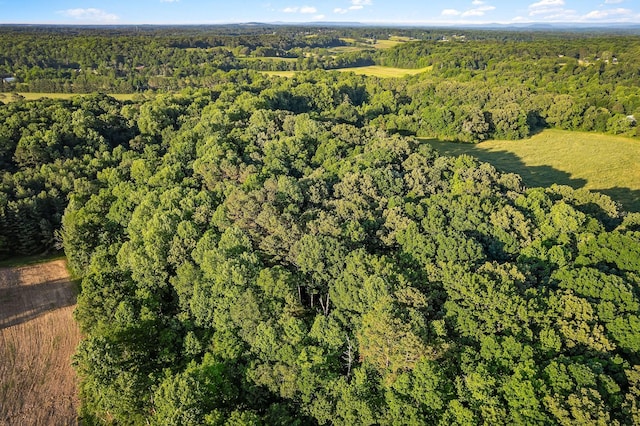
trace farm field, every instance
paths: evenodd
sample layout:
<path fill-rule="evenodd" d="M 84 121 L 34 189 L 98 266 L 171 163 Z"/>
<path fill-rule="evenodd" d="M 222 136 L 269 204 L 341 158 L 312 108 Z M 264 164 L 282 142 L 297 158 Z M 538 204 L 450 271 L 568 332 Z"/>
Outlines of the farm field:
<path fill-rule="evenodd" d="M 373 48 L 378 50 L 391 48 L 406 42 L 412 41 L 412 39 L 408 37 L 396 36 L 392 36 L 388 39 L 383 39 L 375 40 L 375 44 L 371 38 L 365 42 L 356 40 L 357 39 L 344 37 L 340 39 L 353 45 L 350 46 L 342 46 L 330 50 L 343 52 L 348 51 L 353 51 L 364 50 Z"/>
<path fill-rule="evenodd" d="M 337 69 L 337 71 L 344 72 L 353 72 L 362 75 L 386 78 L 400 77 L 420 74 L 431 70 L 432 67 L 428 67 L 415 69 L 410 69 L 387 67 L 374 65 L 372 66 L 345 68 Z"/>
<path fill-rule="evenodd" d="M 266 75 L 283 77 L 290 78 L 296 75 L 297 71 L 258 71 L 261 73 Z"/>
<path fill-rule="evenodd" d="M 384 78 L 394 78 L 419 74 L 431 70 L 431 67 L 427 67 L 418 69 L 407 69 L 390 67 L 376 66 L 366 66 L 362 67 L 356 67 L 335 69 L 330 71 L 349 72 L 353 72 L 360 75 L 372 76 Z M 285 77 L 292 77 L 300 71 L 259 71 L 264 74 Z"/>
<path fill-rule="evenodd" d="M 404 37 L 391 37 L 390 39 L 386 40 L 376 40 L 376 42 L 373 46 L 374 48 L 379 49 L 388 49 L 400 44 L 404 43 L 409 41 L 409 39 Z"/>
<path fill-rule="evenodd" d="M 533 136 L 529 139 L 516 141 L 492 140 L 474 144 L 453 143 L 426 139 L 422 139 L 444 154 L 451 155 L 468 154 L 490 163 L 500 170 L 517 173 L 521 175 L 525 184 L 530 187 L 539 186 L 548 186 L 554 183 L 603 192 L 622 204 L 629 211 L 640 212 L 640 142 L 627 138 L 608 135 L 550 129 Z"/>
<path fill-rule="evenodd" d="M 238 59 L 251 62 L 254 61 L 276 61 L 291 62 L 295 62 L 299 59 L 298 58 L 292 57 L 278 57 L 264 56 L 252 57 L 246 56 L 248 57 L 239 57 Z"/>
<path fill-rule="evenodd" d="M 65 260 L 60 259 L 44 263 L 26 266 L 0 269 L 0 425 L 68 425 L 77 424 L 78 399 L 76 393 L 76 377 L 71 365 L 71 357 L 80 339 L 80 333 L 73 317 L 76 294 L 76 286 L 70 279 Z"/>

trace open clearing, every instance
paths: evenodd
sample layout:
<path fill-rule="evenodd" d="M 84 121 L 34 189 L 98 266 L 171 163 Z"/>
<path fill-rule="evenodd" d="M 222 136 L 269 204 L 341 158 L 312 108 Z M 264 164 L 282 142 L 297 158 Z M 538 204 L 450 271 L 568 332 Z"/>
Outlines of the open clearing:
<path fill-rule="evenodd" d="M 395 78 L 418 74 L 430 71 L 432 68 L 431 66 L 418 69 L 408 69 L 388 67 L 379 66 L 375 65 L 376 66 L 368 66 L 333 69 L 326 71 L 352 72 L 356 74 L 370 76 L 385 78 Z M 290 78 L 303 71 L 259 71 L 262 73 L 268 75 L 286 77 Z"/>
<path fill-rule="evenodd" d="M 375 66 L 370 66 L 346 68 L 337 69 L 337 71 L 344 72 L 353 72 L 362 75 L 373 76 L 385 78 L 396 77 L 401 77 L 411 75 L 415 75 L 432 70 L 432 66 L 416 69 L 407 69 L 381 66 L 373 65 Z"/>
<path fill-rule="evenodd" d="M 392 36 L 388 39 L 384 39 L 372 40 L 374 39 L 357 40 L 353 38 L 341 38 L 342 41 L 351 44 L 348 46 L 344 46 L 333 48 L 330 50 L 341 51 L 351 51 L 366 50 L 374 48 L 375 49 L 388 49 L 397 46 L 397 45 L 415 40 L 408 37 L 400 36 Z"/>
<path fill-rule="evenodd" d="M 271 76 L 277 76 L 289 78 L 294 77 L 298 71 L 259 71 L 260 73 Z"/>
<path fill-rule="evenodd" d="M 277 57 L 261 56 L 259 57 L 238 57 L 239 60 L 249 61 L 249 62 L 262 61 L 279 62 L 277 61 L 286 62 L 297 62 L 299 58 L 291 57 Z"/>
<path fill-rule="evenodd" d="M 398 37 L 393 37 L 387 40 L 381 39 L 383 40 L 376 40 L 375 44 L 373 46 L 374 48 L 379 49 L 388 49 L 404 43 L 409 41 L 409 39 L 408 38 Z"/>
<path fill-rule="evenodd" d="M 525 184 L 530 187 L 539 186 L 548 186 L 554 183 L 603 192 L 622 204 L 626 210 L 640 212 L 640 141 L 628 138 L 601 134 L 548 129 L 526 140 L 515 141 L 493 140 L 475 144 L 452 143 L 426 139 L 421 139 L 429 143 L 441 153 L 449 155 L 469 154 L 492 164 L 499 170 L 521 174 Z"/>
<path fill-rule="evenodd" d="M 11 268 L 0 268 L 0 425 L 76 425 L 77 421 L 78 400 L 76 390 L 76 377 L 71 365 L 71 357 L 80 339 L 80 333 L 72 315 L 76 298 L 76 286 L 70 279 L 65 260 L 59 259 L 47 263 Z"/>

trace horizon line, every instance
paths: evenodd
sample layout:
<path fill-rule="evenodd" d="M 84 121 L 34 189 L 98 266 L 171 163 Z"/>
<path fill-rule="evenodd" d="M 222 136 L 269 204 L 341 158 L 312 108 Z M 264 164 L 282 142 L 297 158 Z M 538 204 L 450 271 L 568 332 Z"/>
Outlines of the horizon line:
<path fill-rule="evenodd" d="M 388 26 L 428 26 L 445 27 L 468 26 L 508 26 L 537 25 L 550 27 L 567 26 L 579 26 L 586 27 L 590 26 L 601 27 L 610 25 L 617 26 L 640 26 L 640 22 L 626 21 L 593 22 L 577 21 L 554 21 L 550 22 L 540 21 L 510 21 L 506 22 L 494 21 L 481 22 L 459 21 L 362 21 L 336 21 L 319 20 L 315 21 L 234 21 L 170 23 L 164 22 L 153 23 L 149 22 L 142 23 L 128 22 L 88 22 L 82 23 L 60 22 L 0 22 L 0 26 L 97 26 L 106 27 L 129 26 L 204 26 L 241 25 L 292 25 L 319 26 L 328 24 L 344 26 L 359 25 Z"/>

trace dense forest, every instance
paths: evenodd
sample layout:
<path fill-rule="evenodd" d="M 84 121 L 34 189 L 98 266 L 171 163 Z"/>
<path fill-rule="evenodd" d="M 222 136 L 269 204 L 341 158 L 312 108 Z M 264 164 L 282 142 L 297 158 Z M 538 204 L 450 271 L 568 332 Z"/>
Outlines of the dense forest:
<path fill-rule="evenodd" d="M 626 213 L 606 195 L 566 187 L 526 188 L 518 175 L 502 173 L 470 156 L 443 157 L 415 136 L 475 142 L 492 137 L 522 139 L 548 126 L 638 136 L 634 115 L 640 118 L 638 39 L 626 36 L 582 35 L 480 32 L 464 36 L 415 30 L 400 35 L 417 39 L 388 49 L 347 52 L 355 60 L 404 67 L 432 67 L 429 73 L 400 79 L 383 79 L 312 69 L 287 78 L 264 75 L 241 60 L 264 48 L 286 57 L 293 51 L 316 52 L 315 65 L 329 60 L 328 49 L 351 43 L 350 38 L 383 39 L 386 30 L 348 29 L 308 31 L 228 28 L 213 35 L 201 29 L 144 28 L 134 37 L 127 28 L 104 34 L 104 30 L 1 28 L 1 71 L 18 77 L 23 90 L 73 89 L 86 76 L 87 90 L 146 90 L 129 102 L 98 93 L 68 100 L 15 101 L 0 107 L 0 253 L 5 256 L 63 248 L 73 271 L 82 279 L 76 317 L 85 336 L 73 361 L 79 375 L 83 424 L 225 425 L 404 424 L 640 424 L 640 213 Z M 151 78 L 163 65 L 175 90 L 149 90 Z M 72 68 L 104 71 L 67 73 Z"/>

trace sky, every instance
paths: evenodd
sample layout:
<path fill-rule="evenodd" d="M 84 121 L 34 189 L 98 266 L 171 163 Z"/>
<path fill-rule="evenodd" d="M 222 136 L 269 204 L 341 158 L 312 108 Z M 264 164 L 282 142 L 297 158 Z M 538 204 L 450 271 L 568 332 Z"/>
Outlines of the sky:
<path fill-rule="evenodd" d="M 0 23 L 63 24 L 208 24 L 254 22 L 312 22 L 316 21 L 440 25 L 501 23 L 506 24 L 534 22 L 538 23 L 569 22 L 602 24 L 613 23 L 640 23 L 640 0 L 296 0 L 78 0 L 0 0 Z"/>

